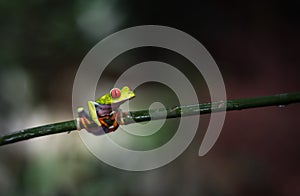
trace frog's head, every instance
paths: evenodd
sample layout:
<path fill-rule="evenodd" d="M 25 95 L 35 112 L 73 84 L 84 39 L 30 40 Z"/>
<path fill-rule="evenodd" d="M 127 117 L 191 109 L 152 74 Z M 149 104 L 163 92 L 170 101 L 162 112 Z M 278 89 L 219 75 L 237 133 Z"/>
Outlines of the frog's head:
<path fill-rule="evenodd" d="M 119 105 L 132 98 L 136 96 L 135 95 L 133 91 L 127 86 L 124 86 L 121 90 L 117 88 L 114 88 L 110 91 L 111 92 L 104 95 L 95 101 L 101 105 Z"/>

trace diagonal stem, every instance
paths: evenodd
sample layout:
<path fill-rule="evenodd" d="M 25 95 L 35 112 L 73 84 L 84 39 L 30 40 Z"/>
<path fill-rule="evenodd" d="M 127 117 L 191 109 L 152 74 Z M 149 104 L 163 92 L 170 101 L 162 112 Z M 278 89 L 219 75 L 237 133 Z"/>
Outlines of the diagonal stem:
<path fill-rule="evenodd" d="M 214 112 L 240 110 L 252 108 L 264 107 L 269 106 L 282 106 L 294 103 L 300 103 L 300 92 L 296 93 L 292 93 L 280 94 L 268 96 L 252 98 L 247 98 L 234 100 L 222 101 L 210 103 L 195 104 L 195 105 L 178 106 L 168 109 L 143 110 L 139 111 L 133 111 L 123 114 L 125 124 L 129 124 L 139 122 L 154 120 L 165 118 L 165 114 L 167 111 L 167 118 L 175 118 L 183 116 L 206 114 Z M 0 146 L 42 136 L 49 135 L 76 130 L 76 123 L 74 119 L 69 121 L 62 122 L 31 128 L 25 129 L 6 135 L 0 136 Z"/>

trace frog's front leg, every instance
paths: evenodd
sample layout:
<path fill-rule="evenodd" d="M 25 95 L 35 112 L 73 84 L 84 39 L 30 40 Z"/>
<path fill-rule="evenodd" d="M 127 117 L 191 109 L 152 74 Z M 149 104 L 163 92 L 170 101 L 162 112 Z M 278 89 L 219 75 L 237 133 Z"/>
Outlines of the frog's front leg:
<path fill-rule="evenodd" d="M 115 111 L 115 118 L 118 124 L 120 125 L 124 125 L 125 123 L 123 113 L 121 109 L 120 108 L 116 108 Z"/>

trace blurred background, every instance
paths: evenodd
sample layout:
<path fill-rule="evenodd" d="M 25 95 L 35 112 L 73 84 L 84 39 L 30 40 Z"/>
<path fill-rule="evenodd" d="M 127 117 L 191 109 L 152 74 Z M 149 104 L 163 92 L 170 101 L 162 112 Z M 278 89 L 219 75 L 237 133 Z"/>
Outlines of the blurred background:
<path fill-rule="evenodd" d="M 112 33 L 131 26 L 150 24 L 170 26 L 186 32 L 200 41 L 212 55 L 222 72 L 226 87 L 228 99 L 234 99 L 300 91 L 299 74 L 300 69 L 299 50 L 300 39 L 299 16 L 300 3 L 296 1 L 253 1 L 249 2 L 212 0 L 208 2 L 166 1 L 77 0 L 73 1 L 43 0 L 17 1 L 1 0 L 0 8 L 0 131 L 4 134 L 22 129 L 72 119 L 72 87 L 77 69 L 87 52 L 98 42 Z M 116 169 L 101 162 L 88 151 L 76 132 L 58 134 L 0 147 L 0 195 L 300 195 L 300 120 L 300 103 L 280 108 L 272 107 L 231 112 L 227 113 L 223 130 L 216 144 L 205 157 L 196 156 L 210 115 L 202 117 L 196 137 L 186 151 L 174 161 L 161 168 L 145 172 L 129 172 Z M 112 81 L 123 72 L 122 62 L 135 62 L 144 55 L 137 52 L 129 54 L 105 72 L 104 81 Z M 145 51 L 146 56 L 144 60 L 155 59 L 165 51 Z M 156 88 L 149 88 L 143 91 L 142 85 L 136 98 L 150 90 L 157 94 Z M 194 86 L 201 88 L 203 80 L 193 80 Z M 176 66 L 188 72 L 190 66 L 184 64 Z M 164 59 L 169 62 L 178 62 L 166 54 Z M 142 107 L 143 100 L 135 102 Z M 205 96 L 199 99 L 210 100 Z M 145 109 L 150 104 L 146 102 Z M 178 121 L 168 121 L 174 124 Z"/>

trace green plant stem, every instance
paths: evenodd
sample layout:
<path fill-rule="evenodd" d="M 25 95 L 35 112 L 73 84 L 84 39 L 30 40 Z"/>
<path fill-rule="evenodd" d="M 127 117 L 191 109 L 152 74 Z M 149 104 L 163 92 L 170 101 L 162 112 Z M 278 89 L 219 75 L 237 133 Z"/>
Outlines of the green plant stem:
<path fill-rule="evenodd" d="M 127 113 L 123 113 L 124 120 L 125 124 L 129 124 L 139 122 L 161 119 L 165 119 L 165 114 L 167 114 L 167 118 L 175 118 L 183 116 L 206 114 L 214 112 L 228 111 L 262 107 L 271 106 L 283 106 L 294 103 L 300 103 L 300 92 L 296 93 L 290 93 L 268 96 L 252 98 L 248 98 L 235 100 L 222 101 L 210 103 L 194 104 L 196 105 L 178 106 L 173 108 L 165 109 L 146 110 L 136 111 L 132 111 Z M 77 121 L 73 120 L 52 124 L 21 130 L 17 132 L 6 135 L 0 137 L 0 146 L 42 136 L 49 135 L 76 130 L 76 122 Z"/>

